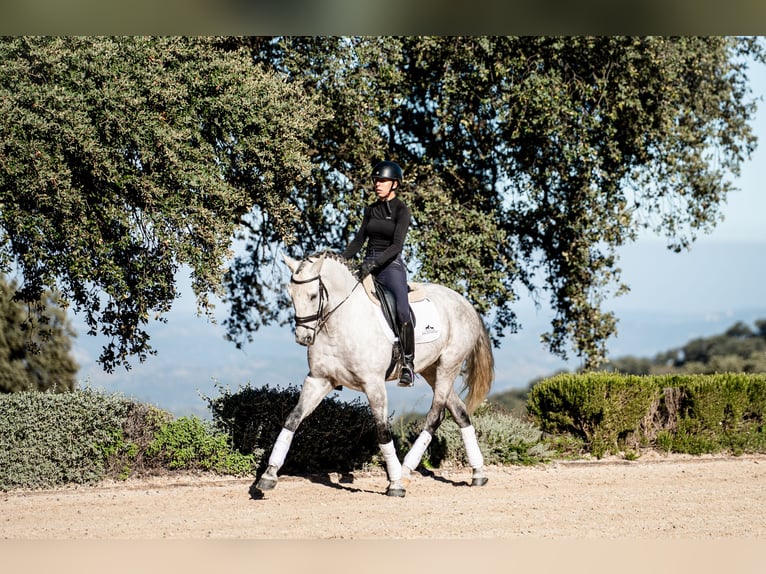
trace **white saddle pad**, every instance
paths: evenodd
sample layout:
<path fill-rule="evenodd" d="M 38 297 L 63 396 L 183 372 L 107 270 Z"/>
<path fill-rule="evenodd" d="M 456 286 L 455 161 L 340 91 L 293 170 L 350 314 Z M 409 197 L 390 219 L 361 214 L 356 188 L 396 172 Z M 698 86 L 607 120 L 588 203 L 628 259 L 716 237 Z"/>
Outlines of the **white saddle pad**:
<path fill-rule="evenodd" d="M 415 316 L 415 324 L 414 329 L 415 343 L 422 343 L 434 341 L 439 338 L 441 329 L 439 317 L 434 303 L 430 299 L 426 298 L 410 304 Z M 396 341 L 395 335 L 389 326 L 382 311 L 377 314 L 387 336 L 392 343 Z"/>

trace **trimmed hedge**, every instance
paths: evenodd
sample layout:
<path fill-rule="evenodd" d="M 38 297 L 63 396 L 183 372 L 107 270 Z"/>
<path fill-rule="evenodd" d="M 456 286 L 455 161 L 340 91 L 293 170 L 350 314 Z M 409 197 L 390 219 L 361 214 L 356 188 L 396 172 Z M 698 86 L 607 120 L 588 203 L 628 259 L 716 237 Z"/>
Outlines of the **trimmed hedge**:
<path fill-rule="evenodd" d="M 655 448 L 669 452 L 696 454 L 723 452 L 766 452 L 766 432 L 764 428 L 764 414 L 766 410 L 766 375 L 734 373 L 698 375 L 639 376 L 600 372 L 581 374 L 562 374 L 540 382 L 530 390 L 527 405 L 527 412 L 545 432 L 560 435 L 572 435 L 581 439 L 594 456 L 640 448 Z"/>
<path fill-rule="evenodd" d="M 165 473 L 169 471 L 198 471 L 240 476 L 254 473 L 259 460 L 256 455 L 239 453 L 232 449 L 230 437 L 213 427 L 212 423 L 195 417 L 181 417 L 176 419 L 169 413 L 153 406 L 138 403 L 115 394 L 87 390 L 59 394 L 34 392 L 0 394 L 0 491 L 22 488 L 51 488 L 69 484 L 92 484 L 107 478 L 123 480 L 133 476 Z"/>

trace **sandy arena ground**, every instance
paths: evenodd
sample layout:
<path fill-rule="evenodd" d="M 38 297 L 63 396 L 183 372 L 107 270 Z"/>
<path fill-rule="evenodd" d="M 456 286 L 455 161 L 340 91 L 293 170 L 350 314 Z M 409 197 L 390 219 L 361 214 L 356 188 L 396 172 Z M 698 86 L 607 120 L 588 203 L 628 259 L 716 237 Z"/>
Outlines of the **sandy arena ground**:
<path fill-rule="evenodd" d="M 540 467 L 488 467 L 489 483 L 483 487 L 469 487 L 470 469 L 459 469 L 415 476 L 404 499 L 385 497 L 386 475 L 378 471 L 341 476 L 335 474 L 306 477 L 283 476 L 277 488 L 260 499 L 249 496 L 252 480 L 186 475 L 39 491 L 13 491 L 0 494 L 0 540 L 160 539 L 381 540 L 439 539 L 670 540 L 766 540 L 766 456 L 716 457 L 683 457 L 646 454 L 636 461 L 617 460 L 551 463 Z"/>

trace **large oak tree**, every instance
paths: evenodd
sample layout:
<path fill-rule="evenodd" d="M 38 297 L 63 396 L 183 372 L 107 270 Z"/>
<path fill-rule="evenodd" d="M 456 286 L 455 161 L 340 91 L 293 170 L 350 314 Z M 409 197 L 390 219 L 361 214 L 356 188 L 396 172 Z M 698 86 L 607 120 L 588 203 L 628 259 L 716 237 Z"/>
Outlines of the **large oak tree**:
<path fill-rule="evenodd" d="M 261 236 L 270 242 L 289 235 L 298 216 L 288 194 L 310 167 L 307 140 L 321 114 L 311 97 L 278 75 L 253 64 L 247 51 L 220 50 L 215 39 L 159 38 L 18 38 L 0 41 L 0 271 L 15 268 L 22 279 L 18 297 L 35 302 L 46 287 L 55 287 L 84 317 L 91 333 L 101 332 L 108 340 L 99 360 L 109 370 L 152 351 L 145 325 L 154 318 L 162 319 L 176 297 L 176 274 L 183 265 L 189 269 L 201 309 L 207 308 L 209 293 L 221 293 L 221 279 L 234 234 L 244 213 L 259 212 Z"/>
<path fill-rule="evenodd" d="M 415 215 L 407 260 L 418 278 L 445 283 L 466 294 L 494 327 L 495 338 L 518 327 L 513 304 L 523 291 L 548 300 L 556 315 L 544 338 L 552 352 L 565 356 L 570 346 L 588 367 L 603 360 L 606 340 L 616 332 L 616 317 L 602 306 L 608 294 L 628 288 L 621 283 L 616 250 L 645 227 L 665 236 L 673 249 L 686 249 L 699 233 L 713 229 L 741 164 L 756 143 L 749 124 L 755 110 L 747 85 L 747 62 L 764 60 L 760 43 L 744 38 L 531 37 L 289 37 L 285 38 L 13 38 L 0 41 L 0 267 L 17 267 L 23 276 L 22 295 L 32 300 L 46 286 L 57 286 L 92 327 L 111 338 L 100 360 L 108 369 L 151 350 L 144 327 L 154 313 L 161 318 L 176 297 L 174 277 L 181 265 L 188 265 L 203 309 L 207 293 L 219 293 L 232 239 L 243 240 L 225 281 L 232 312 L 227 324 L 230 337 L 241 345 L 259 326 L 288 318 L 289 312 L 277 255 L 280 247 L 297 256 L 327 248 L 341 249 L 358 224 L 371 166 L 382 158 L 396 159 L 405 169 L 405 196 Z"/>
<path fill-rule="evenodd" d="M 318 97 L 334 114 L 319 125 L 314 137 L 313 178 L 293 198 L 305 213 L 295 251 L 341 247 L 358 221 L 370 166 L 384 157 L 399 161 L 405 170 L 405 198 L 412 207 L 415 222 L 409 245 L 409 262 L 420 278 L 445 283 L 466 294 L 494 325 L 496 337 L 518 326 L 513 304 L 525 290 L 539 302 L 546 297 L 555 313 L 549 333 L 542 334 L 551 351 L 566 358 L 570 346 L 588 368 L 604 360 L 606 340 L 616 332 L 616 317 L 602 306 L 608 296 L 630 288 L 621 283 L 617 248 L 636 239 L 642 227 L 665 236 L 672 250 L 688 249 L 699 233 L 713 230 L 740 166 L 757 143 L 749 123 L 756 109 L 747 84 L 747 63 L 763 61 L 762 45 L 756 39 L 724 37 L 556 37 L 406 37 L 402 38 L 292 38 L 245 40 L 257 61 L 281 71 Z M 230 286 L 234 302 L 230 331 L 236 338 L 252 330 L 262 315 L 249 313 L 264 294 L 251 290 L 261 266 L 271 256 L 250 246 L 244 265 L 235 264 Z"/>

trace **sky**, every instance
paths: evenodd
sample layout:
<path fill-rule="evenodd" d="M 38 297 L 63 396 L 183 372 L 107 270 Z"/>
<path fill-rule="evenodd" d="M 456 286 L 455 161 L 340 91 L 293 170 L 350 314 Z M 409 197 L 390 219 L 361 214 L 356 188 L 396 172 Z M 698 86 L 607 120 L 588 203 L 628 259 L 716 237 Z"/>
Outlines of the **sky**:
<path fill-rule="evenodd" d="M 730 194 L 722 210 L 724 219 L 711 234 L 699 237 L 690 250 L 677 254 L 668 251 L 662 238 L 646 235 L 619 250 L 623 281 L 631 287 L 630 293 L 607 301 L 604 307 L 618 315 L 618 336 L 607 343 L 610 357 L 629 355 L 647 357 L 684 344 L 693 338 L 721 333 L 739 320 L 751 325 L 757 319 L 766 318 L 766 301 L 763 296 L 766 279 L 766 243 L 764 171 L 766 164 L 766 102 L 759 102 L 759 110 L 752 124 L 760 144 L 749 160 L 743 164 L 741 176 L 734 183 L 740 189 Z M 103 340 L 88 336 L 81 319 L 72 316 L 73 326 L 80 333 L 72 349 L 80 367 L 79 385 L 121 394 L 165 408 L 177 416 L 210 416 L 204 397 L 215 398 L 220 394 L 219 386 L 235 390 L 242 385 L 282 387 L 300 385 L 308 370 L 305 348 L 294 342 L 292 327 L 270 327 L 255 333 L 254 341 L 241 350 L 223 339 L 224 328 L 196 315 L 194 299 L 187 280 L 180 276 L 184 293 L 167 316 L 168 324 L 154 323 L 149 330 L 157 354 L 127 371 L 121 368 L 108 375 L 96 362 Z M 538 309 L 526 299 L 515 308 L 523 329 L 518 333 L 506 335 L 500 348 L 495 348 L 495 380 L 492 392 L 526 387 L 533 379 L 564 369 L 573 370 L 580 365 L 576 359 L 564 361 L 546 351 L 538 338 L 549 326 L 551 311 L 544 307 Z M 389 412 L 395 416 L 410 412 L 426 412 L 433 394 L 421 378 L 413 388 L 403 389 L 389 383 Z M 760 65 L 749 73 L 754 97 L 766 96 L 766 69 Z M 347 389 L 333 394 L 341 400 L 365 399 L 363 395 Z M 225 317 L 225 310 L 219 305 L 219 320 Z"/>

